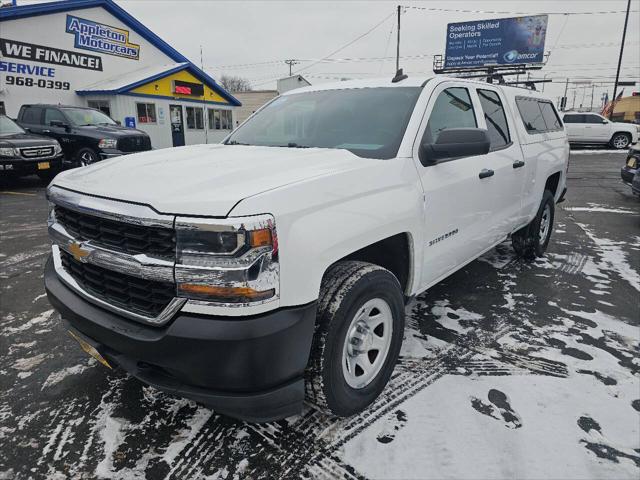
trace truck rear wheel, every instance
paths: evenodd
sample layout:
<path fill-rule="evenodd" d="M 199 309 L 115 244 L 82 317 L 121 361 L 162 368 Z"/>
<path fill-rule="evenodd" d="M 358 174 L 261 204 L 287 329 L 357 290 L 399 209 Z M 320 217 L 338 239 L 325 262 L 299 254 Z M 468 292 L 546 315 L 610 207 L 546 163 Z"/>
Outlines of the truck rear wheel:
<path fill-rule="evenodd" d="M 400 285 L 396 277 L 386 269 L 370 263 L 355 261 L 344 261 L 332 266 L 326 273 L 323 279 L 318 306 L 317 321 L 310 361 L 307 369 L 306 388 L 307 401 L 326 413 L 339 416 L 350 416 L 363 410 L 377 398 L 386 385 L 397 361 L 404 333 L 404 302 Z"/>
<path fill-rule="evenodd" d="M 530 224 L 512 234 L 512 244 L 516 253 L 527 261 L 531 261 L 538 257 L 542 257 L 549 243 L 553 226 L 555 211 L 555 203 L 554 196 L 549 190 L 545 190 L 539 209 L 536 216 Z"/>

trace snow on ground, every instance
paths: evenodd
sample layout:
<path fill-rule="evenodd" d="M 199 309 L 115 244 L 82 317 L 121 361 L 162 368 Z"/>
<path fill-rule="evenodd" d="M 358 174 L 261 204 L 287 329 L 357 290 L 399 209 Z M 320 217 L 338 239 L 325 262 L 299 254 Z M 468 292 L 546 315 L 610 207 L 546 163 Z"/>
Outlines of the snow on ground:
<path fill-rule="evenodd" d="M 569 188 L 569 205 L 557 210 L 556 227 L 547 256 L 529 264 L 516 259 L 507 241 L 423 294 L 407 307 L 405 338 L 399 362 L 386 390 L 365 412 L 345 420 L 328 417 L 307 406 L 300 415 L 264 425 L 248 424 L 223 417 L 193 402 L 161 393 L 119 372 L 109 371 L 90 359 L 77 346 L 43 296 L 41 272 L 46 234 L 46 203 L 41 192 L 18 218 L 0 217 L 0 227 L 5 273 L 1 275 L 0 366 L 0 479 L 224 479 L 320 478 L 329 479 L 508 479 L 512 478 L 639 479 L 640 473 L 640 241 L 636 224 L 640 206 L 634 200 L 617 202 L 585 195 L 582 202 L 574 200 L 584 190 Z M 19 238 L 20 229 L 30 232 L 23 243 L 6 242 L 6 238 Z M 32 225 L 23 223 L 30 214 Z M 609 198 L 622 198 L 618 191 Z"/>

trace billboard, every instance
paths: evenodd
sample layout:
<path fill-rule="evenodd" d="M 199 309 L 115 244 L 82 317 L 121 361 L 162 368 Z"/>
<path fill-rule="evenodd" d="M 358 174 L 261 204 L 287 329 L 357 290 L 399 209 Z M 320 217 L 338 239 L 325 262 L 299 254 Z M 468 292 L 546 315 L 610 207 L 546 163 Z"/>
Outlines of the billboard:
<path fill-rule="evenodd" d="M 447 24 L 447 34 L 445 68 L 472 68 L 493 65 L 528 64 L 543 62 L 545 38 L 547 29 L 548 15 L 543 15 L 453 23 Z"/>

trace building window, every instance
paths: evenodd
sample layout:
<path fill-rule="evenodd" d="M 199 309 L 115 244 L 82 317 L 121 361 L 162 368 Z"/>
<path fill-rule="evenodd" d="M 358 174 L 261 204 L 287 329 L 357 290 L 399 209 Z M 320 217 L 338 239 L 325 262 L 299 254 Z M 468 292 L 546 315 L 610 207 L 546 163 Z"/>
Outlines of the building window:
<path fill-rule="evenodd" d="M 203 109 L 199 107 L 186 107 L 187 125 L 187 129 L 193 129 L 200 130 L 204 129 Z"/>
<path fill-rule="evenodd" d="M 99 110 L 108 116 L 111 117 L 109 101 L 105 100 L 88 100 L 88 107 L 93 108 Z"/>
<path fill-rule="evenodd" d="M 155 104 L 151 103 L 136 103 L 137 113 L 137 119 L 140 124 L 152 124 L 156 123 L 156 111 Z"/>
<path fill-rule="evenodd" d="M 230 110 L 208 109 L 209 130 L 230 130 L 233 128 L 232 121 L 232 111 Z"/>

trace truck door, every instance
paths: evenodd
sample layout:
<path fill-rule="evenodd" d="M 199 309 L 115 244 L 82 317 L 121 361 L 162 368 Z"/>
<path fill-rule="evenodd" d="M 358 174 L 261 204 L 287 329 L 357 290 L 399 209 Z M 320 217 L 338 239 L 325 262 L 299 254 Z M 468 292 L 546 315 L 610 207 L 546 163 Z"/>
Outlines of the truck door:
<path fill-rule="evenodd" d="M 424 192 L 424 227 L 425 231 L 422 286 L 426 287 L 441 278 L 489 247 L 497 236 L 493 213 L 497 194 L 495 188 L 496 176 L 481 178 L 479 173 L 494 166 L 487 155 L 480 155 L 442 160 L 424 167 L 418 158 L 419 145 L 424 142 L 433 143 L 441 131 L 448 128 L 473 128 L 479 125 L 477 114 L 480 109 L 477 98 L 469 88 L 469 84 L 462 82 L 444 82 L 437 86 L 432 93 L 414 145 L 413 152 Z"/>
<path fill-rule="evenodd" d="M 46 107 L 44 114 L 44 124 L 41 133 L 57 140 L 62 147 L 65 158 L 69 159 L 73 158 L 75 143 L 74 139 L 70 131 L 71 126 L 69 121 L 63 113 L 59 109 Z"/>
<path fill-rule="evenodd" d="M 497 243 L 513 232 L 515 227 L 521 225 L 524 219 L 522 215 L 522 198 L 526 172 L 524 156 L 517 137 L 513 123 L 513 115 L 507 115 L 506 102 L 500 90 L 488 85 L 476 89 L 480 107 L 480 127 L 487 129 L 491 143 L 490 151 L 482 160 L 494 173 L 491 191 L 485 192 L 493 198 L 489 224 L 493 227 L 487 240 L 491 243 Z"/>

